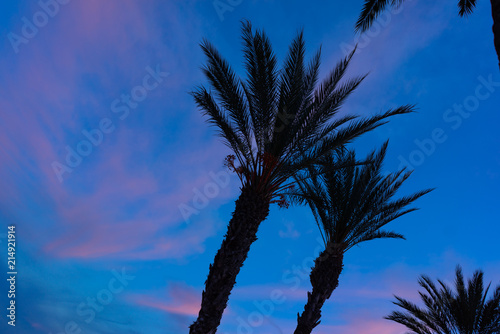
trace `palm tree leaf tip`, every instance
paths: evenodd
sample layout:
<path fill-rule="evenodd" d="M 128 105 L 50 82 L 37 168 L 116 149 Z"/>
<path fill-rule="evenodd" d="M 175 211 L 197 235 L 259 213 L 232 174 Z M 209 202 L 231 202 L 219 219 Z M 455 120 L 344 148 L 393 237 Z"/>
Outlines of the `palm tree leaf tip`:
<path fill-rule="evenodd" d="M 476 6 L 476 0 L 459 0 L 458 5 L 459 11 L 459 15 L 463 17 L 463 16 L 467 16 L 471 14 L 474 10 Z"/>

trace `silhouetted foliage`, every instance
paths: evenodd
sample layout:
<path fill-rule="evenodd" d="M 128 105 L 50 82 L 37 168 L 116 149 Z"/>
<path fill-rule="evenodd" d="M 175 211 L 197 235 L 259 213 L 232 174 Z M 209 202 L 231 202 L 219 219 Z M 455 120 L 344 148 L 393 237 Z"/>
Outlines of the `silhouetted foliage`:
<path fill-rule="evenodd" d="M 319 169 L 324 169 L 328 166 L 344 166 L 340 168 L 331 168 L 325 171 L 309 167 L 307 178 L 300 182 L 298 192 L 288 194 L 292 202 L 307 203 L 312 211 L 325 243 L 325 251 L 316 259 L 310 275 L 313 290 L 308 295 L 308 301 L 302 314 L 298 316 L 298 323 L 295 334 L 311 333 L 313 328 L 319 324 L 322 306 L 337 286 L 343 263 L 343 253 L 362 242 L 380 238 L 404 238 L 401 234 L 390 231 L 381 230 L 386 224 L 417 209 L 407 207 L 415 201 L 432 190 L 430 188 L 395 200 L 393 198 L 398 190 L 412 173 L 403 169 L 397 172 L 384 175 L 382 169 L 388 142 L 386 142 L 379 151 L 372 152 L 362 164 L 356 161 L 354 152 L 343 148 L 339 149 L 333 154 L 326 156 L 323 160 L 324 165 Z"/>
<path fill-rule="evenodd" d="M 496 288 L 491 299 L 487 299 L 490 284 L 484 289 L 483 272 L 478 270 L 474 273 L 472 278 L 465 283 L 461 267 L 457 265 L 455 285 L 453 290 L 441 280 L 437 280 L 437 285 L 427 276 L 423 275 L 419 280 L 419 284 L 425 291 L 419 293 L 424 304 L 422 308 L 405 299 L 396 296 L 397 301 L 393 303 L 405 311 L 395 311 L 386 318 L 404 325 L 409 329 L 411 334 L 495 334 L 500 333 L 500 285 Z"/>
<path fill-rule="evenodd" d="M 356 24 L 355 29 L 356 31 L 363 32 L 367 31 L 375 21 L 380 14 L 389 7 L 399 7 L 405 0 L 365 0 L 362 10 Z M 492 9 L 493 27 L 492 27 L 494 38 L 494 44 L 499 62 L 500 67 L 500 0 L 490 0 Z M 473 12 L 476 6 L 476 0 L 458 0 L 458 12 L 461 17 L 469 15 Z"/>
<path fill-rule="evenodd" d="M 338 117 L 338 113 L 342 104 L 363 80 L 364 76 L 342 81 L 354 52 L 341 61 L 321 84 L 317 86 L 320 61 L 320 50 L 306 65 L 304 36 L 301 31 L 292 42 L 282 68 L 278 69 L 277 60 L 268 38 L 263 31 L 253 31 L 250 22 L 244 22 L 242 29 L 244 61 L 247 76 L 245 80 L 239 78 L 211 43 L 205 40 L 200 45 L 208 60 L 203 70 L 212 89 L 201 86 L 192 92 L 195 102 L 207 117 L 209 123 L 215 126 L 224 142 L 233 152 L 224 163 L 239 176 L 242 184 L 241 193 L 223 242 L 210 268 L 202 298 L 201 308 L 197 321 L 189 327 L 191 333 L 213 333 L 218 326 L 232 289 L 252 243 L 257 239 L 256 234 L 261 222 L 268 216 L 269 206 L 273 201 L 286 207 L 282 192 L 288 191 L 294 182 L 293 177 L 302 170 L 319 163 L 321 158 L 364 133 L 386 123 L 388 117 L 412 112 L 413 107 L 409 105 L 400 107 L 379 115 L 363 118 L 350 115 Z"/>

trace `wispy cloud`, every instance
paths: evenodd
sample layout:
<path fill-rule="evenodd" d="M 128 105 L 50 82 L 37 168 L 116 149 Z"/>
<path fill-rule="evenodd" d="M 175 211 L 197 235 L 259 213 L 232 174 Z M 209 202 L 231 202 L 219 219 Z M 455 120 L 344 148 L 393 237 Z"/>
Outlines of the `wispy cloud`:
<path fill-rule="evenodd" d="M 160 310 L 169 313 L 180 315 L 184 315 L 193 316 L 198 314 L 201 301 L 199 292 L 193 288 L 181 283 L 171 282 L 168 287 L 167 290 L 159 293 L 155 292 L 149 292 L 146 294 L 129 294 L 127 297 L 128 300 L 136 305 Z"/>

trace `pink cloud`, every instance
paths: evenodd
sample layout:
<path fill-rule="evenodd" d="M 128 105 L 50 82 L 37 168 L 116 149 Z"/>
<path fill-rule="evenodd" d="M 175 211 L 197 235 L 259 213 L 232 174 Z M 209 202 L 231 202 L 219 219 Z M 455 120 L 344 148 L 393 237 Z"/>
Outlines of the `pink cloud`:
<path fill-rule="evenodd" d="M 154 296 L 150 294 L 145 295 L 141 294 L 131 294 L 126 298 L 131 302 L 140 306 L 151 308 L 170 313 L 179 315 L 196 316 L 199 311 L 201 301 L 199 292 L 193 288 L 181 283 L 170 283 L 170 284 L 166 292 L 154 293 Z"/>
<path fill-rule="evenodd" d="M 164 140 L 163 130 L 153 134 L 129 120 L 114 123 L 117 128 L 70 174 L 65 176 L 64 184 L 59 183 L 51 166 L 52 161 L 64 162 L 66 145 L 73 146 L 82 138 L 81 131 L 95 128 L 102 117 L 114 117 L 109 108 L 112 100 L 141 81 L 145 66 L 154 66 L 160 61 L 173 69 L 186 64 L 192 65 L 186 58 L 178 55 L 187 53 L 187 48 L 198 48 L 184 36 L 193 35 L 192 30 L 177 18 L 179 9 L 176 4 L 164 3 L 167 30 L 178 32 L 165 44 L 162 29 L 156 21 L 144 18 L 156 13 L 153 5 L 134 1 L 106 2 L 91 0 L 62 6 L 58 15 L 27 45 L 23 45 L 14 63 L 11 83 L 0 99 L 0 139 L 2 143 L 0 173 L 0 201 L 10 210 L 17 222 L 31 224 L 25 238 L 54 257 L 87 259 L 104 257 L 145 259 L 178 258 L 203 251 L 205 239 L 214 234 L 218 224 L 204 221 L 185 226 L 178 208 L 179 203 L 189 203 L 193 197 L 192 189 L 202 187 L 211 181 L 207 171 L 219 172 L 225 151 L 213 141 L 208 149 L 206 141 L 200 139 L 200 135 L 188 136 L 190 141 L 197 140 L 202 152 L 187 151 L 186 155 L 164 150 L 159 158 L 153 157 L 153 145 Z M 188 79 L 184 73 L 173 80 L 165 80 L 164 86 L 150 94 L 146 102 L 158 106 L 143 113 L 146 124 L 156 124 L 176 114 L 178 110 L 171 110 L 169 115 L 163 116 L 168 97 L 176 97 L 174 90 Z M 207 210 L 233 197 L 234 184 L 222 190 Z M 214 156 L 221 159 L 212 162 Z"/>
<path fill-rule="evenodd" d="M 405 327 L 385 319 L 370 319 L 365 316 L 357 314 L 359 315 L 356 317 L 352 317 L 346 325 L 336 326 L 323 326 L 319 325 L 318 333 L 327 334 L 331 333 L 346 334 L 356 333 L 369 334 L 401 334 L 405 332 Z"/>
<path fill-rule="evenodd" d="M 329 334 L 333 333 L 342 334 L 401 334 L 405 333 L 405 327 L 385 319 L 375 317 L 370 313 L 363 310 L 357 310 L 350 313 L 339 321 L 338 322 L 343 324 L 333 324 L 329 321 L 327 312 L 323 312 L 321 323 L 315 328 L 313 332 L 319 334 Z M 273 319 L 274 326 L 272 327 L 268 325 L 266 328 L 259 328 L 257 333 L 276 333 L 276 327 L 279 327 L 282 333 L 291 333 L 295 330 L 297 323 L 295 319 Z"/>
<path fill-rule="evenodd" d="M 89 259 L 107 256 L 126 259 L 140 259 L 179 258 L 204 251 L 203 241 L 214 234 L 220 223 L 196 215 L 190 224 L 186 224 L 179 209 L 181 203 L 192 205 L 194 187 L 203 190 L 205 185 L 213 182 L 206 168 L 212 165 L 215 174 L 221 171 L 216 162 L 191 165 L 192 156 L 198 155 L 202 160 L 207 152 L 206 159 L 210 159 L 210 150 L 205 150 L 203 154 L 191 153 L 179 157 L 181 171 L 193 175 L 177 187 L 175 183 L 185 178 L 175 176 L 175 170 L 164 172 L 171 177 L 161 183 L 154 172 L 144 168 L 129 170 L 126 166 L 133 157 L 126 148 L 129 144 L 126 136 L 121 136 L 118 144 L 124 148 L 113 150 L 109 156 L 99 160 L 93 170 L 75 170 L 83 180 L 87 180 L 91 191 L 83 195 L 69 194 L 63 199 L 57 201 L 56 209 L 65 226 L 62 232 L 53 236 L 44 247 L 45 251 L 56 257 Z M 215 198 L 211 198 L 206 210 L 207 213 L 219 203 L 233 200 L 237 180 L 232 180 Z M 127 212 L 128 207 L 137 206 L 132 214 Z"/>

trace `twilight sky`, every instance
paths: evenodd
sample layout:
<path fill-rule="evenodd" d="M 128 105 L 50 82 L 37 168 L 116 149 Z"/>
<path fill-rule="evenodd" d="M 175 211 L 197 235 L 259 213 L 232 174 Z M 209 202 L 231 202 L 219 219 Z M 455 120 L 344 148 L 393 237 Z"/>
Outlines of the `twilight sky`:
<path fill-rule="evenodd" d="M 0 6 L 0 203 L 2 276 L 6 276 L 6 225 L 17 225 L 17 310 L 16 333 L 164 333 L 186 333 L 197 312 L 208 267 L 221 242 L 238 193 L 238 178 L 225 172 L 222 162 L 229 152 L 205 122 L 188 93 L 195 86 L 205 82 L 200 69 L 204 59 L 198 44 L 206 36 L 242 75 L 240 20 L 247 19 L 267 32 L 281 61 L 298 29 L 304 28 L 309 56 L 322 45 L 322 77 L 356 44 L 353 27 L 363 1 L 275 1 L 239 0 L 203 1 L 61 0 L 58 6 L 51 0 L 2 2 Z M 475 268 L 482 268 L 494 285 L 500 283 L 500 258 L 494 248 L 499 236 L 500 138 L 498 134 L 500 78 L 492 41 L 489 1 L 481 0 L 471 18 L 459 19 L 455 1 L 408 0 L 400 11 L 383 16 L 369 33 L 361 37 L 349 74 L 371 73 L 345 106 L 343 111 L 366 116 L 400 104 L 416 103 L 420 112 L 400 117 L 353 143 L 361 155 L 391 138 L 386 166 L 388 172 L 405 165 L 416 170 L 401 193 L 432 187 L 438 189 L 418 201 L 419 211 L 391 223 L 389 228 L 404 234 L 408 240 L 378 240 L 348 251 L 340 285 L 324 307 L 322 323 L 316 333 L 402 334 L 406 328 L 383 319 L 392 309 L 392 294 L 416 300 L 418 275 L 424 273 L 450 281 L 459 262 L 469 276 Z M 239 277 L 221 325 L 219 333 L 292 333 L 309 289 L 308 270 L 319 248 L 319 232 L 307 208 L 280 209 L 273 205 Z M 3 278 L 0 282 L 0 309 L 7 308 L 7 284 Z M 0 332 L 14 332 L 1 313 Z M 225 4 L 226 11 L 216 10 L 214 3 Z M 50 15 L 41 14 L 44 6 Z"/>

